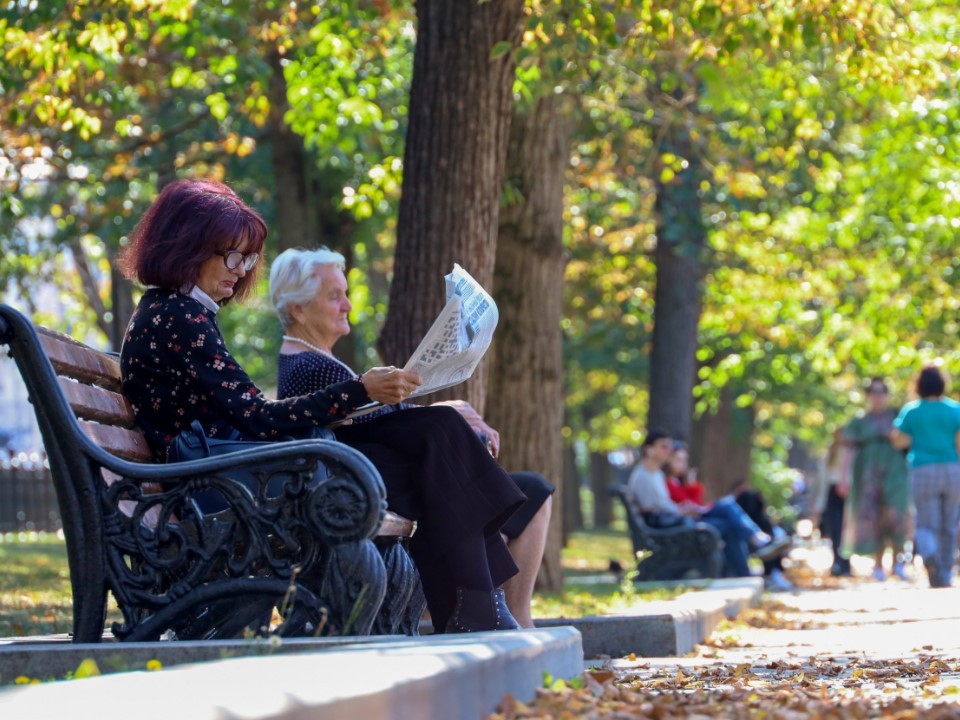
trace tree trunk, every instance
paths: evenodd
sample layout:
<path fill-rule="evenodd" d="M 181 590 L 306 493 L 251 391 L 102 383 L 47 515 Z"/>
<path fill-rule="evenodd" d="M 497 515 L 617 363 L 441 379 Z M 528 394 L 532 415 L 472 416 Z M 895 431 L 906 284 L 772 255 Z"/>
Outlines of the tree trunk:
<path fill-rule="evenodd" d="M 701 214 L 700 188 L 702 173 L 699 156 L 685 128 L 678 127 L 661 147 L 661 157 L 669 153 L 687 161 L 687 168 L 677 169 L 673 180 L 666 180 L 660 173 L 657 182 L 657 243 L 655 257 L 657 268 L 651 362 L 648 428 L 660 430 L 676 438 L 688 439 L 691 427 L 693 402 L 692 395 L 697 365 L 696 355 L 701 304 L 704 254 L 707 237 Z"/>
<path fill-rule="evenodd" d="M 111 347 L 115 352 L 120 350 L 126 330 L 135 308 L 133 300 L 133 285 L 116 266 L 111 257 L 111 308 L 110 337 Z"/>
<path fill-rule="evenodd" d="M 509 134 L 515 64 L 510 53 L 491 61 L 491 50 L 501 41 L 517 44 L 524 0 L 485 2 L 457 0 L 421 0 L 417 1 L 418 28 L 404 157 L 404 180 L 398 216 L 397 244 L 387 319 L 377 345 L 385 363 L 404 364 L 445 303 L 443 278 L 457 261 L 483 286 L 492 292 L 502 177 Z M 482 413 L 486 390 L 486 363 L 481 363 L 470 382 L 430 398 L 462 397 Z"/>
<path fill-rule="evenodd" d="M 561 493 L 563 493 L 562 502 L 562 519 L 563 547 L 567 544 L 571 533 L 584 529 L 584 522 L 580 494 L 582 479 L 577 465 L 575 448 L 571 445 L 566 445 L 563 452 L 564 464 Z"/>
<path fill-rule="evenodd" d="M 95 320 L 100 331 L 112 342 L 110 322 L 107 316 L 106 309 L 100 294 L 100 288 L 96 277 L 91 268 L 79 237 L 73 237 L 68 243 L 76 270 L 81 282 L 84 295 L 94 315 Z"/>
<path fill-rule="evenodd" d="M 700 481 L 704 483 L 708 500 L 714 500 L 728 493 L 735 482 L 741 479 L 749 479 L 754 425 L 754 416 L 752 407 L 738 408 L 734 401 L 735 392 L 725 387 L 721 392 L 719 406 L 716 413 L 702 416 L 694 423 L 690 449 L 691 465 L 698 467 Z"/>
<path fill-rule="evenodd" d="M 541 99 L 530 113 L 514 113 L 510 128 L 507 179 L 523 197 L 501 210 L 494 280 L 501 319 L 491 354 L 486 420 L 501 433 L 501 464 L 507 469 L 539 472 L 559 488 L 562 478 L 563 380 L 562 376 L 563 256 L 563 219 L 564 173 L 567 162 L 571 124 L 558 96 L 551 95 Z M 554 591 L 562 591 L 563 577 L 561 562 L 563 493 L 554 493 L 552 518 L 539 578 L 542 587 Z"/>
<path fill-rule="evenodd" d="M 267 58 L 271 71 L 268 88 L 270 107 L 268 122 L 268 132 L 275 183 L 275 197 L 277 205 L 277 253 L 296 247 L 314 247 L 318 242 L 311 202 L 310 179 L 312 172 L 303 144 L 303 139 L 288 126 L 284 118 L 289 108 L 287 86 L 279 53 L 274 51 Z"/>
<path fill-rule="evenodd" d="M 593 528 L 608 528 L 613 520 L 612 501 L 609 490 L 613 482 L 614 471 L 605 453 L 590 452 L 590 482 L 593 495 Z"/>

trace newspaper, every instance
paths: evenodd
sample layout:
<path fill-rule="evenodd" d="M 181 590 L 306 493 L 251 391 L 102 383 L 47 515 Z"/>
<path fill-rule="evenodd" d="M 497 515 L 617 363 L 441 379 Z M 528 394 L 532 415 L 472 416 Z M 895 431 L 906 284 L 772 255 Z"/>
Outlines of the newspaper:
<path fill-rule="evenodd" d="M 452 272 L 445 277 L 447 303 L 403 369 L 413 371 L 422 377 L 422 385 L 408 397 L 417 397 L 459 384 L 470 377 L 488 348 L 499 319 L 498 309 L 493 299 L 471 275 L 455 262 Z"/>
<path fill-rule="evenodd" d="M 421 376 L 422 384 L 407 399 L 424 395 L 459 384 L 470 377 L 489 346 L 499 319 L 499 311 L 493 299 L 471 275 L 455 262 L 452 272 L 445 277 L 447 303 L 406 364 L 403 369 L 416 372 Z M 346 417 L 350 419 L 372 412 L 382 405 L 378 402 L 372 402 L 357 409 Z"/>

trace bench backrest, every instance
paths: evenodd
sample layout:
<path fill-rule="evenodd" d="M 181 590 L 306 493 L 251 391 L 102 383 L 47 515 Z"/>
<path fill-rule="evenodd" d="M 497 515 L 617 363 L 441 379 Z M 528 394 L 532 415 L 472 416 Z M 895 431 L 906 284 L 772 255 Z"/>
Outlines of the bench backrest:
<path fill-rule="evenodd" d="M 656 544 L 646 523 L 629 498 L 627 486 L 622 484 L 613 486 L 610 490 L 611 494 L 619 498 L 625 509 L 625 513 L 635 553 L 642 550 L 652 550 L 656 548 Z"/>
<path fill-rule="evenodd" d="M 64 335 L 42 328 L 37 328 L 40 341 L 57 374 L 58 383 L 77 418 L 84 433 L 95 443 L 109 452 L 125 459 L 142 462 L 153 462 L 153 456 L 144 435 L 137 427 L 132 407 L 126 397 L 122 394 L 119 365 L 115 357 L 92 349 Z"/>

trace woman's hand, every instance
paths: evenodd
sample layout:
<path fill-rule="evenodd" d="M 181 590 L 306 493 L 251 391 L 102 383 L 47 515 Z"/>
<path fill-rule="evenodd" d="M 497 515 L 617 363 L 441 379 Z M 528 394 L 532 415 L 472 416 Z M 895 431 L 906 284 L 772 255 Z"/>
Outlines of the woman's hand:
<path fill-rule="evenodd" d="M 422 382 L 420 376 L 416 373 L 389 366 L 391 367 L 375 367 L 365 372 L 360 379 L 364 386 L 369 397 L 373 400 L 386 405 L 399 403 L 409 396 Z"/>
<path fill-rule="evenodd" d="M 912 437 L 896 428 L 892 428 L 887 437 L 894 448 L 902 450 L 910 448 Z"/>
<path fill-rule="evenodd" d="M 494 458 L 498 458 L 500 446 L 499 433 L 485 422 L 480 414 L 468 403 L 462 400 L 453 400 L 449 401 L 438 401 L 432 405 L 449 406 L 456 410 L 465 420 L 472 429 L 479 435 L 486 435 L 489 450 Z"/>

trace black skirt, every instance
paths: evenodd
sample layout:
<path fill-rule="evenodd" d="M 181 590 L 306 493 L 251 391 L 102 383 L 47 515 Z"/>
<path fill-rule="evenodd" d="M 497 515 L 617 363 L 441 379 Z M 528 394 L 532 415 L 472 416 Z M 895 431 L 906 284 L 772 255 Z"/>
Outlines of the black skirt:
<path fill-rule="evenodd" d="M 360 451 L 370 459 L 380 472 L 387 490 L 387 502 L 391 510 L 418 522 L 418 528 L 411 544 L 411 553 L 423 576 L 425 565 L 442 561 L 445 548 L 453 547 L 470 534 L 480 533 L 486 538 L 490 575 L 496 587 L 517 573 L 516 566 L 499 536 L 500 530 L 526 498 L 517 485 L 489 454 L 484 445 L 462 417 L 452 408 L 440 406 L 406 409 L 382 415 L 367 422 L 339 427 L 334 431 L 338 440 Z"/>
<path fill-rule="evenodd" d="M 510 476 L 527 498 L 527 499 L 513 514 L 500 530 L 508 537 L 514 539 L 520 535 L 546 501 L 548 497 L 554 493 L 555 487 L 540 474 L 529 472 L 511 472 Z"/>

